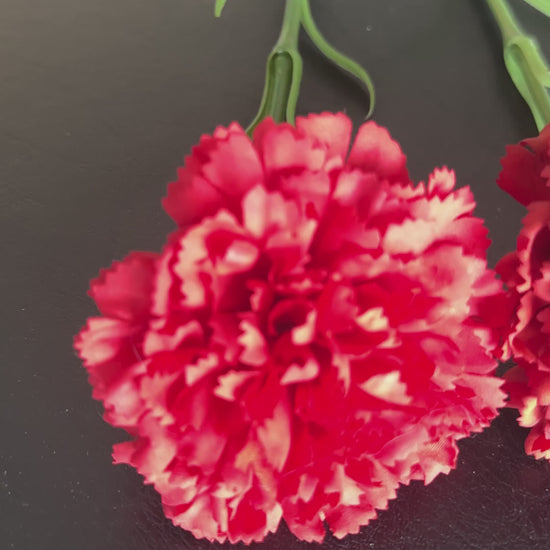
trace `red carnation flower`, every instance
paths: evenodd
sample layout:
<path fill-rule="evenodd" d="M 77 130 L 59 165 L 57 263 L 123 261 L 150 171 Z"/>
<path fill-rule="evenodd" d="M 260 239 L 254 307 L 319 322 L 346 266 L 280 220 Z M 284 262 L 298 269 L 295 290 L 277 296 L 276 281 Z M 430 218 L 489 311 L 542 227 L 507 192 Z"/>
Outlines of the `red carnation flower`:
<path fill-rule="evenodd" d="M 513 355 L 517 365 L 506 374 L 506 388 L 510 393 L 510 406 L 519 409 L 521 414 L 519 421 L 520 425 L 532 428 L 526 440 L 526 451 L 538 458 L 550 458 L 550 124 L 537 137 L 524 140 L 520 144 L 507 147 L 502 163 L 503 168 L 497 184 L 529 209 L 517 242 L 517 250 L 504 257 L 496 267 L 508 287 L 513 311 L 504 353 Z"/>
<path fill-rule="evenodd" d="M 89 371 L 95 397 L 104 403 L 108 422 L 126 429 L 135 439 L 115 446 L 114 461 L 133 465 L 161 495 L 165 513 L 175 524 L 211 540 L 260 541 L 284 519 L 298 538 L 321 541 L 325 522 L 338 538 L 357 531 L 393 498 L 398 484 L 419 478 L 427 483 L 455 465 L 458 440 L 488 425 L 504 401 L 491 352 L 497 341 L 491 320 L 502 298 L 500 284 L 486 265 L 487 234 L 481 220 L 471 216 L 475 205 L 469 188 L 454 190 L 454 172 L 436 169 L 426 185 L 412 186 L 405 167 L 405 156 L 386 130 L 371 122 L 362 125 L 348 156 L 351 122 L 343 114 L 321 114 L 298 119 L 295 127 L 263 121 L 251 141 L 236 123 L 203 137 L 170 187 L 163 205 L 179 226 L 160 255 L 135 253 L 105 271 L 92 283 L 90 293 L 104 316 L 90 319 L 75 344 Z"/>

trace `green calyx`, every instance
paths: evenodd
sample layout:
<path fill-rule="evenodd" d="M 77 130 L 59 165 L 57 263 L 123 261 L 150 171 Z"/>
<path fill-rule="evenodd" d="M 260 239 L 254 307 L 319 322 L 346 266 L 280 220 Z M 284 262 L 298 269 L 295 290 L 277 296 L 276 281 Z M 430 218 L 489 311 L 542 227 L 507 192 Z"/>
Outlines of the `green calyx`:
<path fill-rule="evenodd" d="M 326 41 L 318 29 L 313 19 L 308 0 L 287 0 L 281 32 L 278 40 L 271 52 L 267 61 L 265 82 L 262 100 L 258 113 L 247 129 L 247 133 L 251 135 L 255 127 L 266 117 L 272 117 L 277 124 L 284 121 L 294 124 L 297 100 L 299 95 L 302 73 L 302 61 L 298 47 L 299 32 L 302 27 L 322 54 L 341 68 L 354 76 L 363 83 L 369 95 L 370 103 L 367 117 L 371 115 L 374 108 L 375 96 L 374 87 L 368 74 L 360 65 L 337 50 Z"/>
<path fill-rule="evenodd" d="M 296 106 L 302 77 L 302 61 L 298 48 L 298 40 L 303 9 L 304 0 L 287 0 L 281 32 L 278 39 L 267 60 L 265 82 L 262 100 L 258 113 L 247 129 L 247 133 L 251 135 L 255 127 L 265 118 L 271 116 L 278 123 L 285 121 L 294 124 Z"/>
<path fill-rule="evenodd" d="M 534 39 L 523 33 L 516 20 L 506 0 L 487 0 L 487 3 L 493 14 L 502 34 L 504 61 L 511 78 L 520 93 L 528 105 L 532 113 L 539 132 L 550 122 L 550 71 Z M 538 0 L 529 0 L 529 4 L 541 6 L 550 12 L 550 7 L 548 1 Z"/>

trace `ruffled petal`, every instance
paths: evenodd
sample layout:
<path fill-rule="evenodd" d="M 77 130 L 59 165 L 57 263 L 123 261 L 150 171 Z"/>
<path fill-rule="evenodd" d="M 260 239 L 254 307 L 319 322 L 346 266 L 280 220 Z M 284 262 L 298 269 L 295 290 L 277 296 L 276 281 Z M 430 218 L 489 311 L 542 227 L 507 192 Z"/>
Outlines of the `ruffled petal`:
<path fill-rule="evenodd" d="M 99 277 L 93 280 L 90 285 L 89 294 L 96 303 L 102 315 L 123 320 L 137 322 L 147 318 L 151 304 L 151 298 L 158 255 L 153 253 L 135 252 L 129 255 L 123 260 L 119 262 L 114 262 L 110 268 L 101 270 Z"/>
<path fill-rule="evenodd" d="M 228 129 L 218 127 L 213 137 L 203 136 L 200 144 L 194 148 L 191 156 L 185 159 L 186 167 L 179 170 L 177 180 L 169 185 L 167 195 L 162 202 L 164 209 L 181 228 L 197 222 L 207 216 L 215 214 L 220 208 L 228 208 L 238 216 L 240 209 L 240 198 L 252 187 L 263 180 L 263 172 L 260 160 L 250 140 L 242 128 L 237 124 L 232 124 Z"/>
<path fill-rule="evenodd" d="M 336 157 L 344 162 L 349 148 L 352 129 L 352 124 L 350 119 L 343 113 L 323 113 L 321 114 L 311 114 L 306 117 L 297 117 L 296 122 L 296 128 L 313 141 L 320 142 L 326 149 L 329 158 Z"/>
<path fill-rule="evenodd" d="M 319 171 L 323 166 L 327 157 L 327 150 L 323 144 L 312 139 L 310 135 L 305 135 L 289 124 L 284 123 L 277 125 L 270 119 L 266 119 L 259 124 L 254 132 L 254 144 L 261 158 L 268 178 L 278 172 Z"/>
<path fill-rule="evenodd" d="M 501 159 L 502 170 L 497 180 L 497 184 L 519 202 L 525 206 L 533 202 L 550 200 L 550 188 L 549 181 L 543 173 L 550 164 L 550 124 L 537 137 L 524 140 L 516 145 L 510 145 L 506 147 L 506 156 Z"/>
<path fill-rule="evenodd" d="M 397 142 L 392 139 L 388 131 L 370 120 L 361 126 L 353 144 L 348 160 L 348 164 L 365 172 L 374 172 L 382 179 L 386 179 L 391 182 L 400 183 L 404 185 L 409 183 L 409 178 L 406 166 L 406 158 Z"/>

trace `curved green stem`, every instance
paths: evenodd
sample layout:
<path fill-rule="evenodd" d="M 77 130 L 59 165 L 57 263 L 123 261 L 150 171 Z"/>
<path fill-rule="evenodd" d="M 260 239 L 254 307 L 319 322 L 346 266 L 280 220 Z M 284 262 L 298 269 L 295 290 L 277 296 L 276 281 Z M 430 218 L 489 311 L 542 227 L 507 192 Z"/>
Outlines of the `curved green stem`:
<path fill-rule="evenodd" d="M 550 88 L 550 71 L 534 39 L 524 34 L 516 21 L 514 14 L 505 0 L 486 0 L 489 7 L 493 14 L 502 34 L 504 59 L 509 74 L 516 87 L 530 108 L 539 131 L 550 122 L 550 96 L 548 92 Z"/>
<path fill-rule="evenodd" d="M 301 22 L 304 0 L 287 0 L 283 22 L 279 38 L 268 58 L 263 96 L 259 110 L 255 118 L 247 129 L 247 134 L 251 134 L 260 121 L 269 116 L 279 123 L 285 121 L 294 124 L 296 107 L 302 76 L 302 61 L 298 49 L 298 40 Z"/>
<path fill-rule="evenodd" d="M 305 30 L 312 41 L 321 52 L 325 56 L 339 67 L 356 77 L 365 87 L 369 95 L 370 103 L 367 118 L 371 117 L 375 104 L 375 91 L 373 83 L 368 73 L 357 63 L 340 52 L 327 42 L 318 28 L 312 16 L 310 7 L 309 0 L 305 0 L 304 3 L 302 17 L 302 23 Z"/>

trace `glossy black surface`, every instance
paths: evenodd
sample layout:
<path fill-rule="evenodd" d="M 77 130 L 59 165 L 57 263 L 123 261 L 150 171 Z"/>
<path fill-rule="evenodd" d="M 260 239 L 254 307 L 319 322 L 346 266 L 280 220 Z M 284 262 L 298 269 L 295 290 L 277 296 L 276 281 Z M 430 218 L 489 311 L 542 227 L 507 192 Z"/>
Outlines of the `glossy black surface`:
<path fill-rule="evenodd" d="M 111 445 L 124 437 L 101 420 L 101 406 L 92 401 L 85 373 L 72 351 L 72 337 L 95 308 L 85 295 L 89 278 L 131 249 L 158 249 L 172 225 L 158 202 L 180 162 L 201 134 L 236 119 L 246 125 L 256 112 L 262 90 L 265 58 L 278 33 L 283 7 L 282 0 L 229 0 L 221 21 L 212 18 L 213 0 L 0 0 L 0 191 L 2 322 L 0 409 L 0 548 L 23 550 L 172 550 L 217 548 L 174 527 L 163 517 L 158 496 L 129 468 L 111 466 Z M 494 185 L 505 144 L 536 133 L 532 118 L 505 73 L 498 36 L 483 0 L 312 0 L 313 14 L 331 42 L 363 64 L 373 74 L 379 99 L 374 119 L 387 126 L 406 152 L 414 179 L 424 179 L 437 164 L 456 168 L 459 184 L 471 184 L 493 237 L 490 264 L 513 247 L 523 210 Z M 462 442 L 457 470 L 426 487 L 416 483 L 400 490 L 398 499 L 359 535 L 325 541 L 324 548 L 413 550 L 432 549 L 534 550 L 550 548 L 550 465 L 523 455 L 524 430 L 516 426 L 513 414 L 508 410 L 484 433 Z M 299 113 L 344 109 L 359 123 L 366 110 L 363 92 L 348 78 L 326 63 L 304 39 L 302 45 L 305 68 Z M 515 1 L 526 28 L 536 33 L 550 58 L 550 21 Z M 297 541 L 284 526 L 256 549 L 300 550 L 313 546 Z"/>

